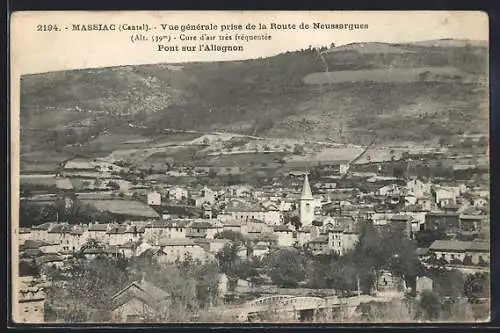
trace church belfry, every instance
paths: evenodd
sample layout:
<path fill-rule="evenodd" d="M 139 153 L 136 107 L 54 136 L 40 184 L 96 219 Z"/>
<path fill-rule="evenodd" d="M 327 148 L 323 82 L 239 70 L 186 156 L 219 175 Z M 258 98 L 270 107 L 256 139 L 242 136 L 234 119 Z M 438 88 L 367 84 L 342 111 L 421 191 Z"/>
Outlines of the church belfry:
<path fill-rule="evenodd" d="M 300 221 L 302 224 L 302 226 L 311 225 L 314 218 L 314 198 L 311 191 L 308 178 L 308 174 L 306 172 L 302 190 L 300 198 L 299 207 Z"/>

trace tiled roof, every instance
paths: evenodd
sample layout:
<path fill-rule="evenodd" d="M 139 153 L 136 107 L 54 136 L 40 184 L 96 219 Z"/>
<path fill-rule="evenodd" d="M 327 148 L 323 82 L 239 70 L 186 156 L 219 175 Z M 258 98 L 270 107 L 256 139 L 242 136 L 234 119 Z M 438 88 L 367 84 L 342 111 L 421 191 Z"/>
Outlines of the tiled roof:
<path fill-rule="evenodd" d="M 215 228 L 215 226 L 209 222 L 203 221 L 194 221 L 189 224 L 189 228 L 198 229 L 206 229 Z"/>
<path fill-rule="evenodd" d="M 34 249 L 39 248 L 43 246 L 47 246 L 52 244 L 42 240 L 33 240 L 29 239 L 24 241 L 24 243 L 20 245 L 20 248 L 25 249 Z"/>
<path fill-rule="evenodd" d="M 277 225 L 279 226 L 274 226 L 273 230 L 275 231 L 273 232 L 285 232 L 294 231 L 287 225 Z"/>
<path fill-rule="evenodd" d="M 108 225 L 106 224 L 93 224 L 89 226 L 88 231 L 107 231 Z"/>
<path fill-rule="evenodd" d="M 454 251 L 461 252 L 470 251 L 489 252 L 490 247 L 488 242 L 480 241 L 476 241 L 468 242 L 470 241 L 447 240 L 437 240 L 432 243 L 429 249 L 436 251 Z"/>
<path fill-rule="evenodd" d="M 196 245 L 194 241 L 192 239 L 186 238 L 169 238 L 171 239 L 166 239 L 160 240 L 159 245 L 159 246 L 163 247 L 170 246 L 192 246 Z"/>
<path fill-rule="evenodd" d="M 433 211 L 434 212 L 429 212 L 425 215 L 428 216 L 459 216 L 459 214 L 454 212 L 449 212 Z"/>
<path fill-rule="evenodd" d="M 56 223 L 54 222 L 47 222 L 36 226 L 32 226 L 32 229 L 35 230 L 49 230 L 52 225 Z"/>
<path fill-rule="evenodd" d="M 309 242 L 311 243 L 328 243 L 328 237 L 322 236 L 319 236 Z"/>
<path fill-rule="evenodd" d="M 488 217 L 484 215 L 460 215 L 460 219 L 468 219 L 477 220 L 481 221 L 486 219 Z"/>
<path fill-rule="evenodd" d="M 118 227 L 113 227 L 106 232 L 106 234 L 125 234 L 126 232 L 126 226 L 116 226 Z"/>
<path fill-rule="evenodd" d="M 46 254 L 48 255 L 44 255 L 36 260 L 40 264 L 42 264 L 52 262 L 62 262 L 63 260 L 63 259 L 60 255 L 54 254 Z"/>
<path fill-rule="evenodd" d="M 393 215 L 390 219 L 390 220 L 395 221 L 407 221 L 411 219 L 411 216 L 407 215 L 395 214 L 397 215 Z"/>
<path fill-rule="evenodd" d="M 156 309 L 162 307 L 166 301 L 170 298 L 169 294 L 163 290 L 155 286 L 149 282 L 144 279 L 140 281 L 135 281 L 129 284 L 112 296 L 111 300 L 112 308 L 113 310 L 129 301 L 130 299 L 135 298 L 139 299 L 151 307 Z"/>
<path fill-rule="evenodd" d="M 54 224 L 48 231 L 48 233 L 71 233 L 72 227 L 66 224 Z"/>

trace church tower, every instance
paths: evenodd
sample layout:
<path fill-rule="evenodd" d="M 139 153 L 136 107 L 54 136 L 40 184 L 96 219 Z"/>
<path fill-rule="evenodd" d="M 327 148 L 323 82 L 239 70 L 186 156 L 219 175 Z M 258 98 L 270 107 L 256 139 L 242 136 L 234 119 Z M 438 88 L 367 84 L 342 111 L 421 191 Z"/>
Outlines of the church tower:
<path fill-rule="evenodd" d="M 311 225 L 314 218 L 314 200 L 309 183 L 308 176 L 306 173 L 300 199 L 299 206 L 300 221 L 302 224 L 302 226 Z"/>

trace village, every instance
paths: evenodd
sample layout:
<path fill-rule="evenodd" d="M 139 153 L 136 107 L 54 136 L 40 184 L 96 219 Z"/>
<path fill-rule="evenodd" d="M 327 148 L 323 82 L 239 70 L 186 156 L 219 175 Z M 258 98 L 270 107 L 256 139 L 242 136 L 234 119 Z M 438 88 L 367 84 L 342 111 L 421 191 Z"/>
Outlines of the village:
<path fill-rule="evenodd" d="M 478 173 L 478 165 L 467 165 L 446 153 L 404 155 L 387 161 L 339 161 L 295 168 L 251 184 L 237 181 L 237 177 L 249 171 L 234 165 L 213 167 L 180 165 L 163 170 L 142 172 L 119 162 L 111 163 L 99 159 L 75 158 L 64 162 L 54 175 L 21 175 L 21 180 L 35 178 L 53 181 L 53 186 L 21 189 L 21 225 L 15 231 L 19 244 L 19 270 L 23 283 L 19 291 L 20 315 L 27 321 L 35 320 L 39 322 L 61 320 L 49 291 L 56 285 L 63 290 L 72 279 L 75 261 L 91 262 L 102 259 L 128 262 L 147 262 L 152 267 L 176 267 L 186 261 L 204 265 L 215 265 L 216 291 L 210 291 L 210 301 L 202 308 L 230 312 L 234 318 L 243 316 L 235 309 L 248 308 L 247 303 L 261 299 L 283 302 L 283 297 L 302 303 L 305 311 L 324 307 L 333 296 L 339 305 L 339 298 L 358 297 L 357 310 L 363 302 L 385 302 L 402 299 L 409 293 L 415 297 L 433 291 L 438 283 L 425 271 L 453 272 L 482 279 L 489 276 L 490 251 L 489 232 L 489 183 L 487 171 Z M 170 297 L 167 291 L 145 278 L 145 273 L 135 270 L 136 280 L 124 280 L 95 311 L 106 311 L 116 322 L 146 321 L 143 308 L 148 308 L 149 318 L 166 318 L 159 310 Z M 376 266 L 375 281 L 359 279 L 359 267 L 355 275 L 345 272 L 345 287 L 334 278 L 331 282 L 316 282 L 326 277 L 314 275 L 318 267 L 301 263 L 301 269 L 284 267 L 281 278 L 269 262 L 282 262 L 293 253 L 314 263 L 326 258 L 335 262 L 367 248 L 372 233 L 378 235 L 376 240 L 400 245 L 380 254 L 382 263 Z M 195 185 L 163 181 L 165 175 L 174 178 L 188 175 L 199 180 Z M 431 175 L 419 175 L 414 161 L 430 165 Z M 248 320 L 266 309 L 247 311 L 242 320 Z M 441 170 L 445 160 L 451 161 L 448 174 Z M 256 268 L 250 273 L 242 273 L 241 265 Z M 439 176 L 433 175 L 432 164 L 441 167 Z M 484 294 L 475 303 L 488 304 Z M 289 281 L 296 272 L 296 281 Z"/>

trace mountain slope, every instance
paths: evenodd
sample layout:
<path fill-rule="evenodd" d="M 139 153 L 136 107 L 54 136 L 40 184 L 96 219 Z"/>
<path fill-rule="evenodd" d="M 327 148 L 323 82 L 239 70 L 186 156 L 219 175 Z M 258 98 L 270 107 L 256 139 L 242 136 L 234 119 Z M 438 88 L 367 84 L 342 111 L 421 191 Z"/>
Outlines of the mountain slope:
<path fill-rule="evenodd" d="M 383 143 L 404 140 L 422 141 L 432 136 L 444 136 L 466 132 L 488 131 L 487 86 L 487 48 L 480 43 L 446 42 L 403 44 L 370 43 L 352 44 L 319 52 L 315 50 L 288 52 L 269 58 L 229 62 L 146 65 L 58 72 L 25 76 L 21 83 L 21 121 L 23 128 L 53 130 L 67 124 L 89 127 L 105 124 L 108 130 L 115 131 L 130 123 L 148 128 L 152 131 L 165 128 L 230 131 L 254 135 L 300 137 L 307 135 L 316 139 L 363 143 L 376 134 Z M 24 135 L 22 140 L 38 140 L 39 134 Z"/>

